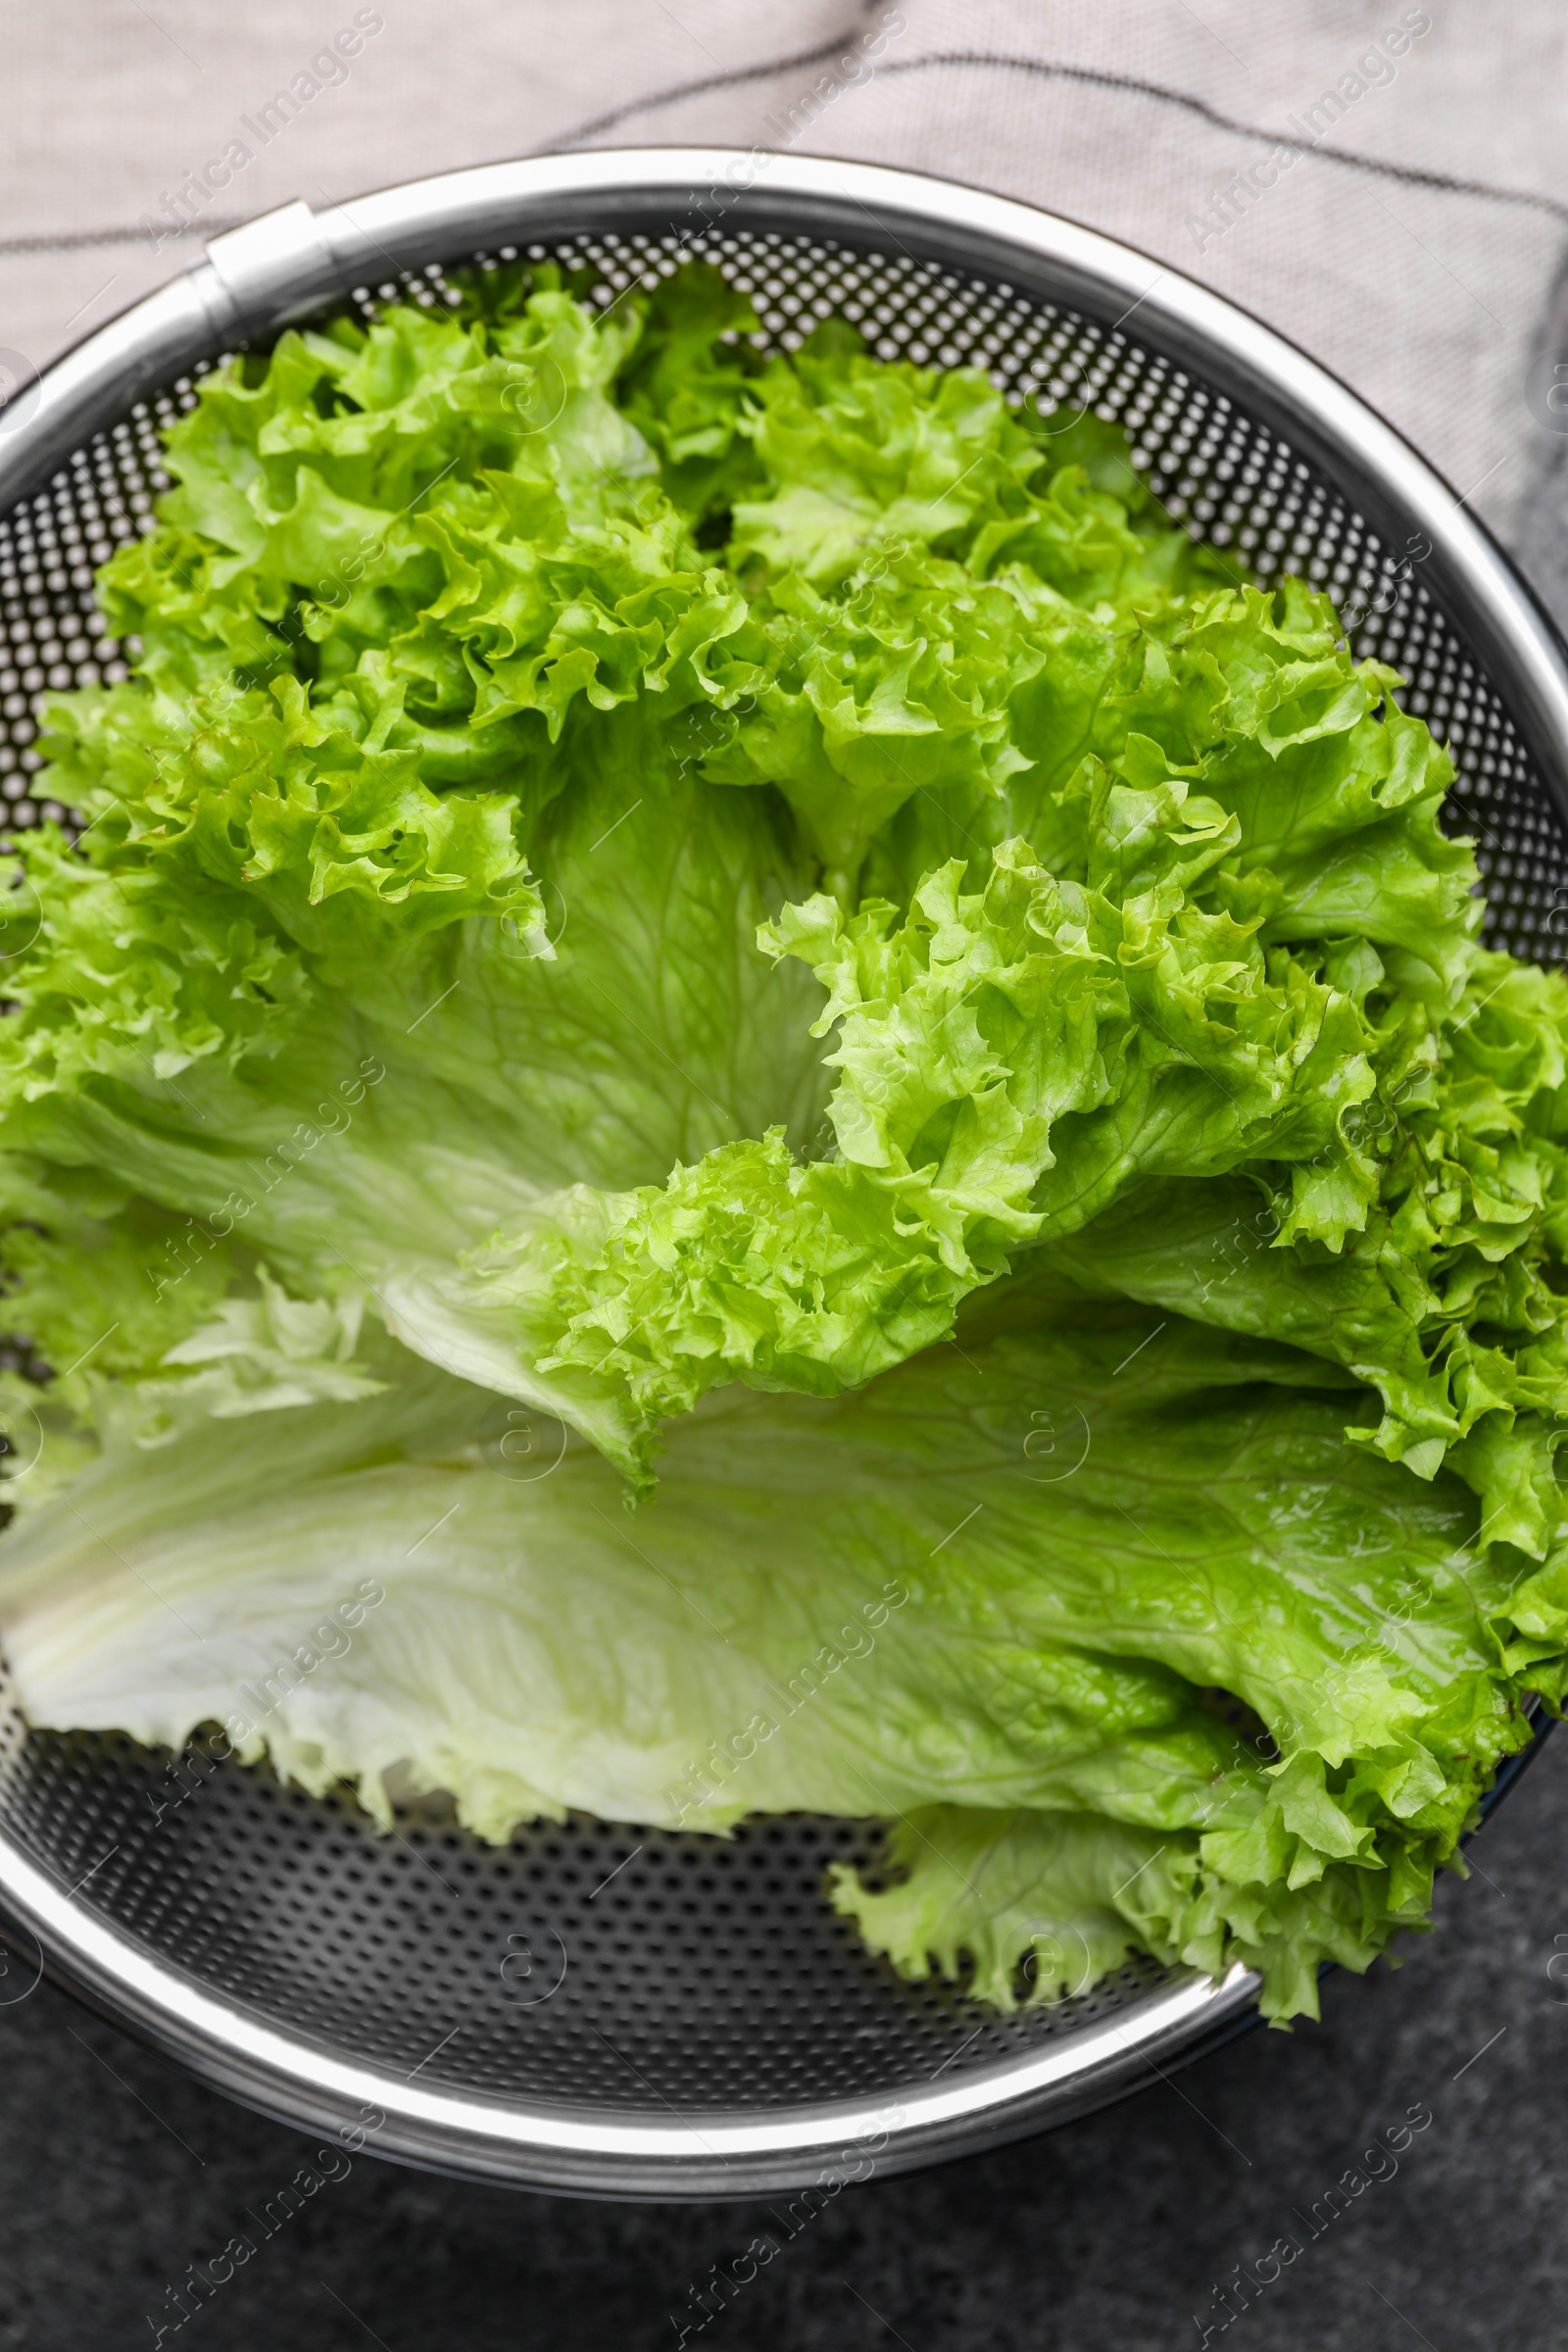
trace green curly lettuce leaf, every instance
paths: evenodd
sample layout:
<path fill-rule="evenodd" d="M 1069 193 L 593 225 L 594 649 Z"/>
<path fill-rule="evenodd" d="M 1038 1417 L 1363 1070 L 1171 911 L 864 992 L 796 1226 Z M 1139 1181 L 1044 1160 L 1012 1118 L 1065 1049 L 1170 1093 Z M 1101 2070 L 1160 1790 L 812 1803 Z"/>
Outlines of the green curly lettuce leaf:
<path fill-rule="evenodd" d="M 894 1895 L 838 1895 L 906 1965 L 971 1954 L 986 1997 L 1001 1998 L 1045 1919 L 1091 1934 L 1095 1970 L 1133 1940 L 1166 1958 L 1261 1967 L 1280 2012 L 1307 2002 L 1318 1958 L 1364 1962 L 1422 1909 L 1496 1761 L 1529 1737 L 1522 1698 L 1541 1674 L 1501 1659 L 1521 1562 L 1477 1539 L 1477 1507 L 1457 1481 L 1423 1485 L 1345 1442 L 1346 1394 L 1314 1389 L 1304 1358 L 1125 1310 L 923 1356 L 832 1402 L 739 1393 L 677 1425 L 660 1489 L 627 1523 L 610 1465 L 580 1442 L 270 1289 L 258 1315 L 225 1308 L 153 1383 L 98 1391 L 95 1457 L 65 1492 L 27 1508 L 0 1565 L 0 1627 L 34 1721 L 121 1726 L 173 1745 L 210 1718 L 315 1788 L 349 1773 L 384 1819 L 391 1788 L 447 1787 L 486 1835 L 569 1808 L 717 1831 L 754 1809 L 910 1815 L 941 1858 Z M 351 1648 L 312 1665 L 317 1618 L 368 1585 L 384 1595 Z M 1152 1856 L 1149 1886 L 1110 1893 Z"/>
<path fill-rule="evenodd" d="M 468 271 L 456 296 L 297 332 L 206 377 L 167 450 L 173 490 L 98 584 L 131 675 L 52 705 L 42 790 L 74 814 L 7 850 L 0 930 L 0 1266 L 24 1368 L 0 1374 L 12 1527 L 0 1543 L 0 1633 L 32 1718 L 176 1741 L 210 1718 L 312 1788 L 349 1778 L 383 1821 L 409 1788 L 445 1787 L 485 1836 L 572 1807 L 720 1832 L 757 1809 L 904 1817 L 874 1885 L 840 1874 L 833 1897 L 904 1970 L 962 1973 L 987 2001 L 1057 1997 L 1138 1948 L 1171 1965 L 1258 1968 L 1271 2016 L 1311 2009 L 1322 1960 L 1362 1967 L 1424 1908 L 1494 1771 L 1568 1682 L 1568 1534 L 1554 1461 L 1568 1404 L 1568 985 L 1487 947 L 1474 857 L 1449 824 L 1450 758 L 1303 582 L 1264 588 L 1165 516 L 1104 421 L 1016 406 L 981 372 L 879 360 L 844 321 L 768 355 L 749 303 L 707 267 L 654 274 L 595 315 L 547 264 Z"/>

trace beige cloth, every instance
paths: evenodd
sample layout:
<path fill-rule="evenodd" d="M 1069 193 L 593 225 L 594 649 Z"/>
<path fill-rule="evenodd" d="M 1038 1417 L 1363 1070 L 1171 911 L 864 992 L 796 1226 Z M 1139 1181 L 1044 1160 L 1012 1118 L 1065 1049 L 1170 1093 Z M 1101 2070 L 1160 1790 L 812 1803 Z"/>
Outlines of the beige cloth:
<path fill-rule="evenodd" d="M 1559 135 L 1568 30 L 1563 0 L 289 0 L 220 13 L 214 0 L 8 0 L 0 115 L 0 342 L 40 364 L 195 256 L 200 235 L 299 194 L 315 205 L 411 176 L 563 144 L 754 143 L 912 166 L 1035 201 L 1127 239 L 1260 313 L 1348 379 L 1409 433 L 1493 523 L 1528 542 L 1541 485 L 1565 449 L 1526 404 L 1526 368 L 1556 330 L 1553 295 L 1568 225 L 1568 172 Z M 183 179 L 238 143 L 250 149 L 185 238 L 137 232 Z M 776 65 L 837 42 L 843 51 L 882 28 L 878 64 L 808 120 L 824 63 Z M 265 142 L 255 132 L 279 91 L 296 92 L 294 119 Z M 358 21 L 362 44 L 349 65 L 311 64 Z M 1473 180 L 1494 194 L 1421 183 L 1409 173 Z M 1282 131 L 1313 151 L 1279 150 Z"/>

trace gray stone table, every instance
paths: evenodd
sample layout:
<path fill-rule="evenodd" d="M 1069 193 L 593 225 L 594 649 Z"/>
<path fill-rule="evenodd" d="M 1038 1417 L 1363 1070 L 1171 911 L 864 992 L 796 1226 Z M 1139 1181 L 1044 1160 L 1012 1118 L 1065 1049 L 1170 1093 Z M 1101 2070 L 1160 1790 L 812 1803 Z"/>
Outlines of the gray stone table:
<path fill-rule="evenodd" d="M 1544 2344 L 1568 2285 L 1564 2091 L 1568 2086 L 1568 1988 L 1546 1973 L 1554 1951 L 1568 1949 L 1568 1732 L 1557 1733 L 1476 1843 L 1474 1875 L 1442 1887 L 1437 1928 L 1400 1968 L 1329 1982 L 1322 2025 L 1249 2034 L 1213 2057 L 1098 2116 L 994 2154 L 844 2192 L 693 2343 L 775 2352 L 1163 2352 L 1208 2342 L 1265 2352 L 1491 2352 L 1509 2336 Z M 222 2352 L 655 2352 L 674 2345 L 691 2284 L 775 2223 L 760 2204 L 644 2207 L 557 2200 L 429 2178 L 362 2157 L 275 2234 L 168 2345 L 222 2347 Z M 218 2251 L 309 2157 L 311 2143 L 192 2084 L 47 1986 L 0 2017 L 0 2340 L 5 2352 L 115 2352 L 155 2342 L 150 2321 L 188 2263 Z M 1222 2329 L 1213 2291 L 1239 2264 L 1271 2271 L 1267 2250 L 1292 2227 L 1304 2249 Z M 1401 2121 L 1431 2116 L 1401 2150 Z M 1327 2194 L 1351 2173 L 1349 2203 Z"/>

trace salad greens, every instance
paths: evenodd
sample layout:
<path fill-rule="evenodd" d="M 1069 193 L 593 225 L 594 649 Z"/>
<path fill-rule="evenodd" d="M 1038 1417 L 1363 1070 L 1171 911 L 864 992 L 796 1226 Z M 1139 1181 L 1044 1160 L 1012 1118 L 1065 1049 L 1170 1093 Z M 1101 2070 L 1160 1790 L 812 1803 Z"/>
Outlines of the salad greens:
<path fill-rule="evenodd" d="M 1126 1955 L 1261 1970 L 1268 2014 L 1314 2013 L 1322 1960 L 1362 1968 L 1426 1907 L 1497 1766 L 1568 1687 L 1568 1535 L 1552 1459 L 1568 1396 L 1568 984 L 1482 946 L 1475 862 L 1441 823 L 1450 760 L 1301 581 L 1264 590 L 1169 524 L 1107 425 L 1011 407 L 982 373 L 881 363 L 839 321 L 769 357 L 745 299 L 699 267 L 598 318 L 547 269 L 475 276 L 458 304 L 298 333 L 211 376 L 171 441 L 158 525 L 99 575 L 105 623 L 134 647 L 133 674 L 52 706 L 45 788 L 85 829 L 38 825 L 10 857 L 0 1070 L 0 1262 L 37 1378 L 3 1375 L 13 1524 L 0 1543 L 0 1634 L 29 1718 L 179 1744 L 203 1722 L 315 1790 L 347 1777 L 382 1821 L 408 1792 L 445 1788 L 483 1836 L 570 1810 L 719 1833 L 750 1812 L 808 1809 L 893 1822 L 884 1877 L 836 1872 L 831 1898 L 905 1972 L 949 1971 L 1003 2007 L 1081 1989 Z"/>

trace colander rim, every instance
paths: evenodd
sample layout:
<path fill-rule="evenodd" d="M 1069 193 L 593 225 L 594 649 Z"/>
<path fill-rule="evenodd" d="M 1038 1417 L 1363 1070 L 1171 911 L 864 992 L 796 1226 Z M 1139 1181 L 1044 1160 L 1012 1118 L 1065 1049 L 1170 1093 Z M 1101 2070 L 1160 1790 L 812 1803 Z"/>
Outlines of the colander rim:
<path fill-rule="evenodd" d="M 1372 407 L 1276 331 L 1167 265 L 1069 219 L 930 175 L 796 154 L 684 147 L 595 150 L 481 166 L 386 188 L 317 213 L 298 201 L 208 243 L 204 259 L 57 359 L 18 402 L 18 421 L 0 436 L 0 514 L 41 486 L 83 441 L 123 416 L 139 396 L 240 338 L 261 335 L 396 270 L 587 230 L 668 233 L 684 217 L 762 234 L 816 235 L 866 251 L 883 243 L 1055 302 L 1117 329 L 1137 314 L 1137 336 L 1233 400 L 1334 482 L 1386 538 L 1424 536 L 1431 592 L 1480 659 L 1560 809 L 1568 809 L 1568 657 L 1529 590 L 1461 496 Z M 663 2117 L 420 2085 L 270 2026 L 156 1956 L 67 1889 L 0 1826 L 0 1933 L 93 2005 L 228 2095 L 291 2124 L 324 2132 L 351 2129 L 372 2110 L 375 2152 L 439 2170 L 591 2195 L 723 2196 L 895 2171 L 1009 2139 L 1102 2103 L 1247 2019 L 1259 1982 L 1238 1964 L 1219 1982 L 1189 1972 L 1119 2012 L 997 2062 L 893 2097 Z"/>

